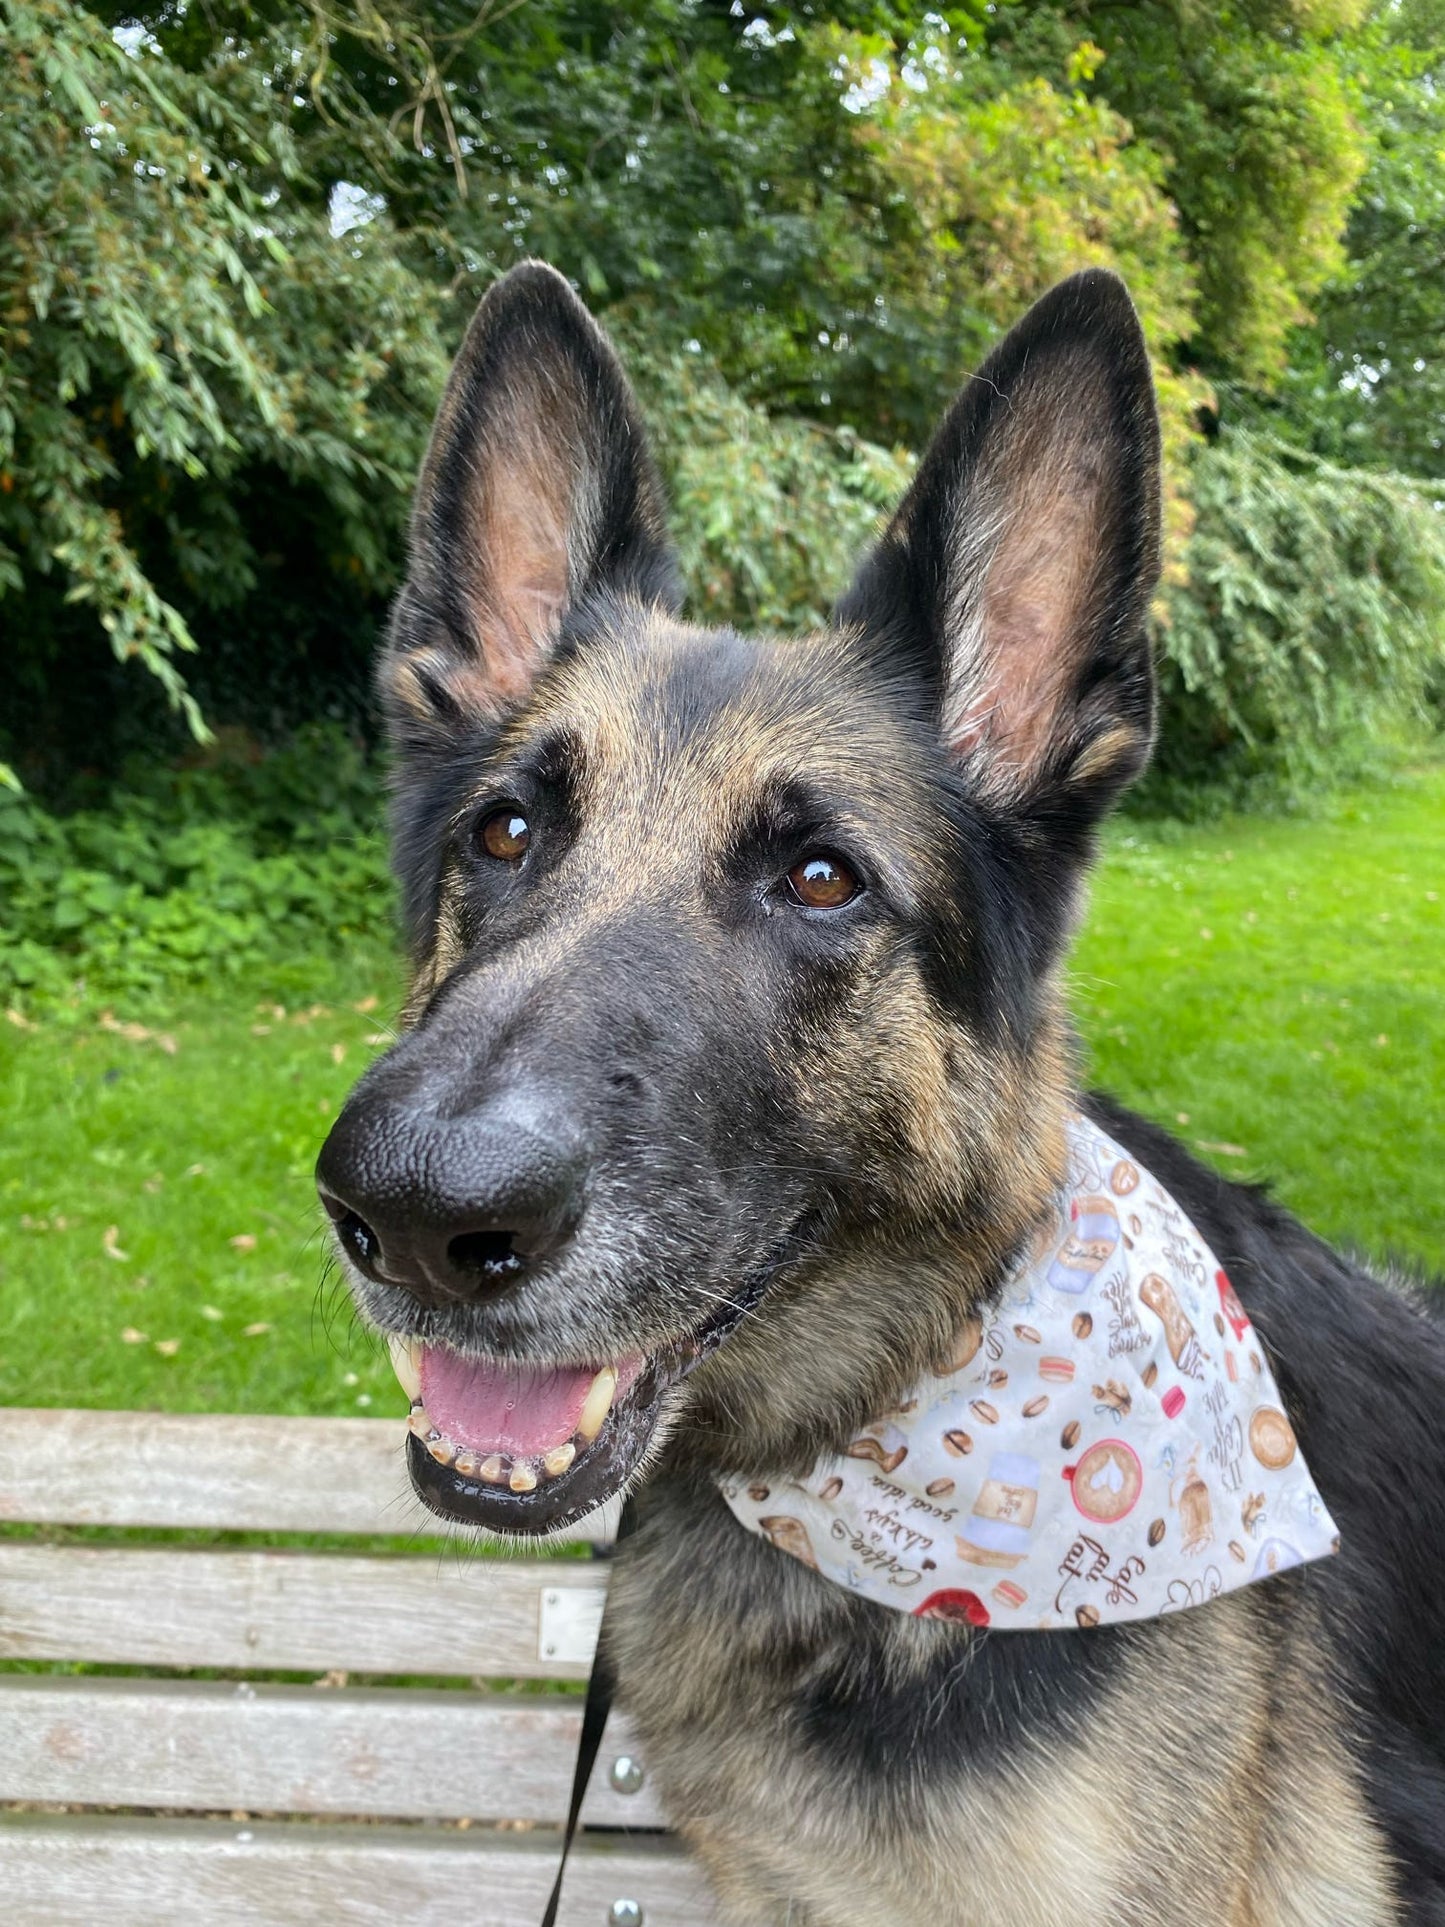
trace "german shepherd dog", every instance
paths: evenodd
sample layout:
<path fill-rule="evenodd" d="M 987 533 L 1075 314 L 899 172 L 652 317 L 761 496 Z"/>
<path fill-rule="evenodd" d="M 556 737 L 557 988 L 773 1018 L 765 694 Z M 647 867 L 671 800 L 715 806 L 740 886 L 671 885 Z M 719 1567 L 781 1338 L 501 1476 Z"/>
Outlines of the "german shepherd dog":
<path fill-rule="evenodd" d="M 1060 977 L 1099 820 L 1150 751 L 1154 697 L 1145 616 L 1157 575 L 1159 434 L 1143 337 L 1121 282 L 1089 271 L 1046 294 L 967 384 L 829 626 L 796 640 L 684 624 L 660 492 L 635 403 L 606 339 L 556 272 L 525 263 L 483 299 L 449 381 L 418 487 L 409 571 L 379 671 L 395 763 L 394 841 L 415 965 L 404 1035 L 360 1080 L 323 1149 L 317 1177 L 361 1314 L 388 1337 L 432 1428 L 407 1440 L 413 1481 L 435 1510 L 505 1535 L 541 1534 L 632 1488 L 640 1522 L 615 1559 L 612 1659 L 668 1808 L 734 1921 L 812 1927 L 1361 1927 L 1445 1922 L 1445 1325 L 1418 1295 L 1333 1252 L 1258 1190 L 1225 1181 L 1108 1097 L 1081 1095 Z M 737 1523 L 718 1482 L 798 1477 L 900 1401 L 1025 1250 L 1062 1175 L 1065 1116 L 1082 1107 L 1171 1191 L 1225 1265 L 1258 1329 L 1343 1545 L 1341 1555 L 1167 1617 L 1092 1630 L 992 1632 L 914 1618 L 852 1595 Z"/>

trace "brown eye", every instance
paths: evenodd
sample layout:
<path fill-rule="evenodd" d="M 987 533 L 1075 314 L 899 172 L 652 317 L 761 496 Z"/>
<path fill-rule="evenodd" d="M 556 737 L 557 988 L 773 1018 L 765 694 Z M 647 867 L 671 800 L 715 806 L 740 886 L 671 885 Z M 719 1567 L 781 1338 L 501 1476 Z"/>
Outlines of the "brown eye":
<path fill-rule="evenodd" d="M 513 863 L 518 862 L 526 853 L 530 840 L 530 828 L 527 818 L 514 806 L 505 806 L 491 813 L 480 825 L 477 836 L 480 847 L 489 856 L 499 861 Z"/>
<path fill-rule="evenodd" d="M 799 862 L 788 874 L 788 884 L 793 897 L 801 904 L 809 908 L 828 909 L 840 907 L 852 900 L 858 893 L 860 886 L 854 874 L 838 858 L 816 855 Z"/>

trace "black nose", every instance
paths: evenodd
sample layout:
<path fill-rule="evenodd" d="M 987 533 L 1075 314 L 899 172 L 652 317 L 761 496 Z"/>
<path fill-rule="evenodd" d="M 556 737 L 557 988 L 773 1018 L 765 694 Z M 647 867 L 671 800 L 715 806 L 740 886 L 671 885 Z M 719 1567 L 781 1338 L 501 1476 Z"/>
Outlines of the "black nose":
<path fill-rule="evenodd" d="M 581 1218 L 586 1165 L 583 1149 L 560 1122 L 543 1121 L 540 1107 L 502 1101 L 463 1117 L 441 1117 L 358 1092 L 346 1105 L 323 1146 L 317 1166 L 318 1192 L 348 1255 L 367 1279 L 403 1288 L 425 1303 L 434 1305 L 496 1294 L 520 1281 L 531 1267 L 566 1243 Z"/>

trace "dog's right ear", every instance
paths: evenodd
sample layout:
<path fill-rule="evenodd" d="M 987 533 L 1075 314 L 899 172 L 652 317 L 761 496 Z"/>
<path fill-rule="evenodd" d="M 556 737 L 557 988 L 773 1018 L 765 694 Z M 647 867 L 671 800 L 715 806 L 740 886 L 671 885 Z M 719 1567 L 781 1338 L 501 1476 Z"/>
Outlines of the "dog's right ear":
<path fill-rule="evenodd" d="M 634 399 L 610 344 L 564 278 L 541 262 L 525 262 L 495 282 L 478 307 L 446 386 L 417 488 L 411 526 L 409 575 L 396 605 L 379 679 L 394 732 L 404 742 L 469 719 L 499 719 L 522 701 L 555 646 L 566 615 L 590 594 L 604 589 L 674 608 L 678 596 L 660 489 Z"/>
<path fill-rule="evenodd" d="M 1158 572 L 1159 433 L 1145 338 L 1121 280 L 1094 269 L 1075 275 L 1038 301 L 970 381 L 946 417 L 900 509 L 838 609 L 839 619 L 873 640 L 885 662 L 920 674 L 933 693 L 935 718 L 946 748 L 975 795 L 1026 817 L 1047 813 L 1058 834 L 1083 833 L 1147 758 L 1152 733 L 1153 685 L 1145 617 Z"/>

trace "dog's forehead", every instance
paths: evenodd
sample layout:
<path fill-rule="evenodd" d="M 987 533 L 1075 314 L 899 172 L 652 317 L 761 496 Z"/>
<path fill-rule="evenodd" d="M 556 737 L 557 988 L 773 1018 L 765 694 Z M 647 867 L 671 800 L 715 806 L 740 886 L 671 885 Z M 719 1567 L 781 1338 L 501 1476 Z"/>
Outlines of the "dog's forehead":
<path fill-rule="evenodd" d="M 834 813 L 896 812 L 907 803 L 921 773 L 919 732 L 905 713 L 898 712 L 847 636 L 829 630 L 793 639 L 742 636 L 730 630 L 698 628 L 651 613 L 609 626 L 574 653 L 552 685 L 545 722 L 568 733 L 581 750 L 586 798 L 594 806 L 621 808 L 640 802 L 706 805 L 701 820 L 724 826 L 745 815 L 782 784 L 803 788 Z"/>

